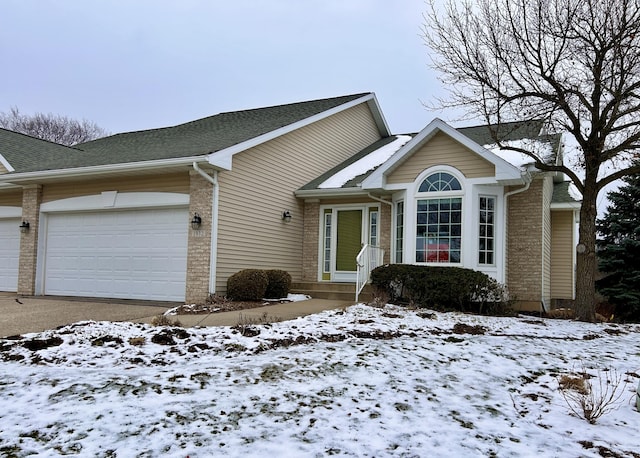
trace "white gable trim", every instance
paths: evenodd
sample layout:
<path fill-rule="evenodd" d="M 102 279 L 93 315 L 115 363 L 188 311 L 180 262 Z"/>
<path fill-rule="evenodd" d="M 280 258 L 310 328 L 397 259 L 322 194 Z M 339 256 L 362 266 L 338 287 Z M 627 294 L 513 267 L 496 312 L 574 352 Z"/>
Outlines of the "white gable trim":
<path fill-rule="evenodd" d="M 436 118 L 411 140 L 401 148 L 385 163 L 363 181 L 362 186 L 365 189 L 378 189 L 385 188 L 386 184 L 386 176 L 398 167 L 411 153 L 419 148 L 426 143 L 439 132 L 442 132 L 480 156 L 494 165 L 496 170 L 495 179 L 502 184 L 522 184 L 524 181 L 520 170 L 506 161 L 482 147 L 440 119 Z"/>
<path fill-rule="evenodd" d="M 232 169 L 232 157 L 236 154 L 264 143 L 296 130 L 363 103 L 367 103 L 375 120 L 382 137 L 390 136 L 391 134 L 374 93 L 370 93 L 362 97 L 340 105 L 294 123 L 266 133 L 222 150 L 208 154 L 208 162 L 213 166 L 228 170 Z"/>
<path fill-rule="evenodd" d="M 9 172 L 14 172 L 15 170 L 8 161 L 4 158 L 2 154 L 0 154 L 0 163 Z"/>

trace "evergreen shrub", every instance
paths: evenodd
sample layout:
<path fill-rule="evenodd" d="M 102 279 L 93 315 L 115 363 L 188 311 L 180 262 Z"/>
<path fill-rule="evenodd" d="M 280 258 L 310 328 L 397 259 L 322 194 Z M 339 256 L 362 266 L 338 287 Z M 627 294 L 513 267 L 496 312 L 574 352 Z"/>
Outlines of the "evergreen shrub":
<path fill-rule="evenodd" d="M 254 269 L 244 269 L 230 276 L 227 282 L 227 295 L 231 300 L 240 301 L 258 301 L 264 299 L 268 284 L 268 277 L 264 270 Z"/>
<path fill-rule="evenodd" d="M 511 304 L 507 296 L 506 287 L 484 273 L 470 269 L 455 267 L 392 264 L 378 267 L 371 272 L 371 282 L 375 289 L 382 291 L 388 295 L 391 303 L 409 303 L 413 305 L 443 311 L 457 311 L 481 313 L 496 315 L 507 315 L 512 314 Z"/>
<path fill-rule="evenodd" d="M 268 283 L 264 298 L 275 299 L 286 298 L 290 290 L 292 279 L 290 274 L 287 271 L 274 269 L 265 271 L 268 279 Z"/>

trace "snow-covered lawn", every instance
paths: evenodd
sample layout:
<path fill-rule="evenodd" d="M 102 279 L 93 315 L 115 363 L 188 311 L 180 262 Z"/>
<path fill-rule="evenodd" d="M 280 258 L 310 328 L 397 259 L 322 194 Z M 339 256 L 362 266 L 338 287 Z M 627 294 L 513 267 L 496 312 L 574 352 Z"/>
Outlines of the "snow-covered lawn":
<path fill-rule="evenodd" d="M 128 323 L 86 322 L 43 333 L 26 335 L 21 340 L 0 340 L 0 456 L 53 456 L 64 455 L 118 457 L 292 456 L 299 457 L 347 456 L 512 457 L 640 456 L 640 415 L 634 404 L 640 369 L 640 325 L 589 324 L 527 317 L 499 318 L 409 310 L 392 306 L 382 309 L 359 305 L 340 311 L 332 311 L 277 324 L 195 329 L 161 328 Z M 591 424 L 571 414 L 558 386 L 559 377 L 585 370 L 597 380 L 609 371 L 621 376 L 622 397 L 617 408 Z"/>

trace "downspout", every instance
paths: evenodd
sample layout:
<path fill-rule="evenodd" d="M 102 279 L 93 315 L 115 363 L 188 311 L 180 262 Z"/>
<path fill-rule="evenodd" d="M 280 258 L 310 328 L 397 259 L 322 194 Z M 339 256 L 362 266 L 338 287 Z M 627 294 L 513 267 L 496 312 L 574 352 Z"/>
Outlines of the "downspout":
<path fill-rule="evenodd" d="M 210 293 L 215 293 L 216 285 L 217 256 L 218 236 L 218 222 L 219 194 L 218 171 L 214 169 L 214 173 L 213 177 L 202 170 L 194 160 L 192 165 L 194 170 L 206 180 L 211 183 L 213 188 L 212 209 L 211 245 L 210 262 L 210 280 L 209 287 Z"/>

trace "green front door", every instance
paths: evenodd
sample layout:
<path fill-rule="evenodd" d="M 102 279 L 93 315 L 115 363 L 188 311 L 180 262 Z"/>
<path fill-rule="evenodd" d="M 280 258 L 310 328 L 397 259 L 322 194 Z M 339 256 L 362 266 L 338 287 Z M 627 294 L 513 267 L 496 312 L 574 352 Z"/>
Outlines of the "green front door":
<path fill-rule="evenodd" d="M 363 210 L 337 210 L 337 217 L 336 245 L 335 262 L 335 273 L 356 273 L 356 258 L 362 247 L 362 230 Z M 349 280 L 345 277 L 344 280 Z"/>

